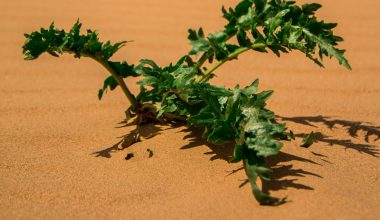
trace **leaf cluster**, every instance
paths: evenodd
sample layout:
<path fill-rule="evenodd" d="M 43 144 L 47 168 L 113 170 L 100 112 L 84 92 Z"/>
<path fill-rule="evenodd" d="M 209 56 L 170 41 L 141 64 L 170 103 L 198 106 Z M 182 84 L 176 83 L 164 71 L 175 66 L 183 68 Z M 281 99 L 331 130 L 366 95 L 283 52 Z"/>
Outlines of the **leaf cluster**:
<path fill-rule="evenodd" d="M 315 14 L 317 10 L 321 8 L 320 4 L 315 3 L 299 6 L 295 4 L 295 1 L 275 0 L 242 0 L 235 8 L 223 9 L 223 16 L 228 22 L 223 30 L 206 36 L 203 29 L 196 30 L 190 29 L 188 38 L 191 42 L 193 47 L 189 54 L 197 54 L 204 53 L 211 62 L 214 58 L 219 61 L 228 58 L 228 55 L 243 47 L 261 52 L 271 51 L 279 56 L 283 53 L 287 53 L 293 50 L 297 50 L 303 53 L 309 58 L 319 65 L 323 66 L 322 62 L 324 57 L 334 57 L 344 66 L 349 69 L 352 69 L 344 56 L 345 51 L 337 48 L 338 43 L 344 40 L 341 37 L 334 35 L 333 30 L 338 24 L 318 20 Z M 230 38 L 235 38 L 238 44 L 226 43 Z M 261 45 L 256 48 L 255 45 Z"/>
<path fill-rule="evenodd" d="M 277 154 L 283 145 L 279 140 L 287 140 L 289 136 L 285 124 L 276 123 L 274 113 L 266 108 L 266 101 L 272 96 L 272 91 L 258 92 L 258 79 L 249 86 L 244 88 L 237 86 L 232 89 L 212 85 L 207 82 L 197 82 L 197 72 L 193 67 L 184 62 L 184 57 L 175 66 L 163 68 L 158 67 L 154 62 L 145 60 L 137 68 L 143 78 L 139 83 L 143 88 L 138 98 L 145 102 L 154 103 L 158 112 L 157 117 L 176 115 L 186 119 L 188 126 L 203 127 L 204 131 L 203 137 L 213 144 L 220 145 L 231 143 L 235 145 L 234 154 L 230 162 L 238 163 L 243 160 L 252 186 L 254 195 L 261 204 L 274 205 L 282 203 L 284 199 L 278 199 L 262 193 L 256 185 L 256 181 L 258 177 L 269 179 L 270 170 L 263 167 L 265 158 Z"/>
<path fill-rule="evenodd" d="M 238 85 L 232 89 L 210 84 L 209 80 L 217 69 L 226 62 L 234 59 L 246 51 L 266 52 L 271 51 L 278 56 L 294 50 L 300 51 L 316 63 L 321 66 L 324 57 L 335 57 L 345 68 L 351 68 L 344 56 L 344 50 L 338 49 L 338 45 L 343 39 L 332 32 L 336 24 L 319 21 L 314 14 L 322 6 L 314 3 L 297 6 L 294 1 L 276 0 L 242 0 L 236 7 L 222 10 L 227 23 L 223 30 L 206 35 L 203 29 L 196 30 L 190 29 L 188 38 L 192 46 L 191 50 L 174 64 L 162 67 L 150 59 L 143 59 L 136 65 L 130 65 L 126 62 L 113 62 L 108 60 L 127 42 L 121 42 L 114 44 L 100 42 L 95 31 L 90 30 L 84 35 L 80 34 L 81 25 L 78 21 L 69 32 L 56 29 L 53 24 L 48 28 L 25 35 L 26 41 L 23 50 L 27 60 L 35 59 L 45 52 L 55 56 L 65 53 L 73 53 L 75 57 L 90 57 L 102 64 L 111 74 L 105 81 L 99 93 L 99 99 L 108 88 L 112 90 L 118 86 L 122 86 L 130 99 L 129 90 L 119 78 L 139 76 L 140 93 L 133 97 L 136 101 L 127 112 L 127 119 L 136 116 L 140 124 L 154 119 L 158 121 L 183 121 L 189 126 L 204 128 L 203 137 L 209 142 L 216 145 L 233 144 L 235 153 L 231 157 L 230 163 L 242 162 L 252 188 L 253 195 L 263 205 L 280 205 L 286 200 L 273 197 L 262 192 L 256 183 L 258 178 L 269 180 L 271 171 L 264 166 L 265 159 L 278 153 L 283 146 L 282 140 L 289 140 L 294 138 L 293 132 L 287 130 L 286 125 L 276 122 L 275 114 L 266 107 L 266 102 L 272 95 L 272 91 L 258 91 L 259 80 L 255 80 L 251 85 L 242 88 Z M 314 142 L 312 133 L 302 143 L 302 147 L 308 147 Z M 205 67 L 207 60 L 211 66 Z"/>
<path fill-rule="evenodd" d="M 23 51 L 26 60 L 33 60 L 38 58 L 42 53 L 48 53 L 53 56 L 58 57 L 64 53 L 74 54 L 75 58 L 89 57 L 104 65 L 110 66 L 115 73 L 120 77 L 125 78 L 131 76 L 135 77 L 139 75 L 134 70 L 134 65 L 130 65 L 126 62 L 114 62 L 109 60 L 115 53 L 128 42 L 124 41 L 113 44 L 109 41 L 104 43 L 99 41 L 98 32 L 88 29 L 86 34 L 81 34 L 81 28 L 82 24 L 78 21 L 73 26 L 69 32 L 55 28 L 54 22 L 47 29 L 41 28 L 40 31 L 36 31 L 25 35 L 26 40 L 23 46 Z M 109 76 L 104 81 L 103 87 L 99 91 L 98 96 L 100 100 L 107 89 L 113 90 L 119 85 L 113 76 Z"/>

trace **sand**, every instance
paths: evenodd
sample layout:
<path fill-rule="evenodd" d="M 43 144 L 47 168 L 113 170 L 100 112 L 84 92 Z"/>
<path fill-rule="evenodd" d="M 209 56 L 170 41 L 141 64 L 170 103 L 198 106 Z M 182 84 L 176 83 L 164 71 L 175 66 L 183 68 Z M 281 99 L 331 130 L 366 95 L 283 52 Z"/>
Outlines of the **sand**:
<path fill-rule="evenodd" d="M 208 145 L 199 138 L 199 132 L 180 127 L 147 127 L 161 134 L 123 151 L 109 151 L 117 142 L 134 128 L 119 123 L 128 104 L 120 91 L 109 93 L 100 103 L 97 99 L 97 92 L 107 74 L 101 67 L 86 59 L 76 60 L 69 56 L 56 59 L 46 55 L 33 62 L 22 61 L 23 34 L 55 21 L 57 26 L 67 28 L 79 17 L 86 27 L 99 30 L 102 39 L 134 41 L 116 55 L 115 59 L 126 59 L 135 64 L 140 58 L 151 58 L 164 65 L 176 60 L 190 48 L 186 38 L 187 28 L 203 26 L 206 31 L 216 31 L 224 25 L 220 11 L 221 5 L 233 5 L 238 1 L 172 0 L 110 0 L 92 1 L 2 0 L 0 4 L 0 46 L 0 175 L 0 219 L 244 219 L 380 219 L 380 173 L 379 169 L 380 133 L 380 62 L 377 54 L 380 48 L 380 2 L 371 0 L 356 1 L 352 0 L 320 0 L 324 7 L 319 14 L 322 18 L 340 23 L 337 32 L 347 39 L 342 46 L 348 50 L 347 55 L 354 69 L 351 73 L 337 65 L 337 61 L 326 61 L 326 70 L 316 66 L 298 52 L 278 59 L 272 54 L 265 55 L 250 53 L 220 69 L 214 83 L 231 87 L 237 84 L 246 85 L 258 77 L 261 81 L 261 89 L 272 89 L 276 92 L 268 105 L 297 133 L 315 131 L 318 142 L 308 149 L 299 148 L 300 138 L 286 145 L 280 155 L 270 160 L 269 164 L 274 170 L 273 181 L 263 184 L 274 196 L 288 196 L 289 202 L 279 207 L 260 207 L 253 198 L 240 164 L 227 163 L 231 150 Z M 133 80 L 127 80 L 135 93 L 138 89 Z M 136 156 L 127 161 L 123 158 L 130 152 Z M 153 158 L 148 157 L 147 148 L 154 152 Z"/>

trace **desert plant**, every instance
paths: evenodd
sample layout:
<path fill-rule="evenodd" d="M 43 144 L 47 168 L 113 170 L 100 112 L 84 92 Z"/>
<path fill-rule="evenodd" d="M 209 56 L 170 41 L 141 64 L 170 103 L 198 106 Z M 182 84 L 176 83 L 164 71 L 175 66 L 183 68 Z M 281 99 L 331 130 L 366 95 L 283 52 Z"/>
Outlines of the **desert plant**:
<path fill-rule="evenodd" d="M 321 6 L 320 4 L 305 4 L 299 7 L 294 1 L 278 0 L 242 0 L 236 7 L 222 10 L 227 23 L 223 30 L 206 35 L 202 28 L 196 30 L 190 29 L 188 37 L 193 48 L 175 63 L 165 67 L 161 67 L 151 60 L 143 59 L 136 65 L 131 65 L 126 62 L 117 62 L 109 60 L 127 41 L 112 44 L 108 41 L 104 43 L 100 42 L 96 31 L 88 30 L 86 34 L 80 34 L 81 22 L 77 21 L 69 32 L 55 28 L 53 22 L 49 28 L 25 35 L 26 39 L 23 49 L 26 60 L 33 60 L 46 52 L 57 57 L 64 53 L 72 53 L 76 58 L 87 57 L 92 58 L 106 68 L 110 72 L 98 94 L 100 100 L 105 92 L 120 86 L 131 105 L 126 111 L 126 120 L 134 118 L 138 126 L 144 123 L 169 123 L 175 121 L 185 122 L 187 126 L 204 128 L 203 136 L 208 142 L 218 145 L 232 143 L 234 147 L 231 163 L 242 162 L 252 188 L 253 195 L 261 205 L 276 205 L 284 203 L 286 198 L 276 198 L 262 192 L 256 183 L 258 178 L 269 180 L 271 169 L 264 167 L 265 159 L 278 153 L 283 145 L 282 140 L 294 139 L 293 133 L 284 124 L 276 122 L 275 114 L 265 106 L 273 91 L 258 92 L 259 81 L 255 80 L 250 86 L 242 88 L 238 85 L 232 89 L 209 84 L 209 80 L 213 77 L 217 69 L 227 62 L 236 59 L 241 54 L 248 51 L 263 53 L 272 52 L 277 56 L 295 50 L 300 51 L 317 64 L 321 66 L 324 57 L 333 57 L 349 70 L 350 66 L 344 56 L 344 51 L 335 47 L 344 39 L 332 33 L 337 23 L 327 23 L 316 18 L 315 13 Z M 140 77 L 140 91 L 135 97 L 129 89 L 123 79 L 128 77 Z M 142 139 L 138 129 L 124 140 L 124 146 L 128 146 Z M 302 146 L 306 147 L 312 144 L 312 133 L 305 138 Z"/>

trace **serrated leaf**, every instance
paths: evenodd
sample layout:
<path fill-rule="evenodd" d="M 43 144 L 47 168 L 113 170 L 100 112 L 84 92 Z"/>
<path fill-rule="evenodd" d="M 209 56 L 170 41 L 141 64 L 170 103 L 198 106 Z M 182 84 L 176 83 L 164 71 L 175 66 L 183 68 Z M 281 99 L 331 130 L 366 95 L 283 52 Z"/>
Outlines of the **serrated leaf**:
<path fill-rule="evenodd" d="M 245 47 L 247 47 L 251 45 L 251 42 L 249 38 L 247 37 L 246 32 L 240 29 L 239 30 L 237 33 L 237 38 L 240 46 Z"/>
<path fill-rule="evenodd" d="M 261 13 L 264 9 L 267 2 L 267 0 L 254 0 L 256 11 L 259 13 Z"/>
<path fill-rule="evenodd" d="M 241 16 L 247 13 L 249 8 L 252 6 L 253 2 L 250 0 L 242 0 L 235 8 L 235 12 L 236 16 Z"/>
<path fill-rule="evenodd" d="M 273 91 L 271 90 L 267 90 L 269 91 L 264 91 L 258 94 L 258 99 L 264 101 L 268 100 L 273 94 Z"/>
<path fill-rule="evenodd" d="M 313 15 L 315 12 L 316 11 L 322 7 L 323 6 L 317 3 L 312 3 L 310 4 L 306 4 L 302 5 L 302 9 L 305 14 L 309 15 Z"/>
<path fill-rule="evenodd" d="M 238 86 L 234 89 L 234 93 L 233 96 L 229 97 L 227 103 L 225 111 L 225 116 L 226 121 L 232 125 L 234 125 L 240 120 L 241 114 L 241 105 L 240 101 L 241 91 L 239 87 Z"/>
<path fill-rule="evenodd" d="M 306 148 L 310 147 L 314 142 L 314 132 L 312 132 L 309 134 L 302 140 L 301 147 Z"/>
<path fill-rule="evenodd" d="M 244 95 L 252 97 L 257 92 L 259 83 L 259 79 L 257 79 L 252 83 L 250 84 L 252 85 L 245 87 L 247 88 L 242 89 L 242 92 Z"/>
<path fill-rule="evenodd" d="M 255 150 L 257 156 L 267 157 L 275 155 L 279 152 L 283 145 L 283 144 L 274 138 L 280 134 L 283 134 L 285 129 L 284 126 L 277 125 L 273 125 L 268 122 L 260 122 L 258 118 L 250 118 L 248 122 L 244 127 L 244 131 L 248 134 L 245 142 L 248 149 Z"/>
<path fill-rule="evenodd" d="M 113 68 L 116 73 L 123 78 L 132 77 L 136 77 L 140 75 L 135 71 L 134 66 L 135 65 L 130 65 L 126 62 L 114 62 L 108 61 L 109 65 Z"/>
<path fill-rule="evenodd" d="M 192 50 L 188 53 L 191 55 L 195 55 L 202 52 L 208 51 L 210 47 L 210 45 L 207 39 L 205 38 L 204 33 L 202 28 L 200 28 L 198 32 L 198 33 L 194 30 L 193 29 L 189 29 L 189 33 L 188 38 L 189 39 L 192 46 Z"/>
<path fill-rule="evenodd" d="M 69 32 L 55 28 L 54 23 L 51 23 L 48 29 L 41 28 L 40 32 L 33 32 L 30 34 L 25 34 L 26 40 L 23 47 L 23 52 L 25 56 L 25 59 L 30 60 L 38 58 L 42 54 L 46 52 L 56 56 L 63 53 L 63 52 L 74 53 L 75 57 L 88 56 L 96 57 L 105 60 L 107 60 L 122 47 L 125 45 L 126 41 L 119 42 L 115 44 L 111 44 L 109 41 L 105 43 L 100 42 L 95 31 L 88 30 L 86 35 L 80 35 L 80 32 L 82 25 L 78 20 L 73 26 Z"/>
<path fill-rule="evenodd" d="M 104 92 L 108 91 L 107 90 L 107 89 L 114 90 L 118 85 L 115 79 L 111 76 L 110 76 L 106 78 L 103 85 L 102 89 L 99 90 L 98 95 L 99 100 L 101 100 L 103 96 Z"/>
<path fill-rule="evenodd" d="M 189 120 L 194 124 L 200 126 L 207 126 L 213 124 L 216 120 L 215 116 L 212 112 L 208 107 L 204 107 L 199 113 L 195 115 L 190 117 Z"/>
<path fill-rule="evenodd" d="M 286 201 L 286 198 L 278 199 L 280 198 L 273 197 L 266 194 L 261 191 L 258 187 L 256 182 L 258 178 L 258 177 L 262 177 L 265 176 L 265 179 L 269 180 L 268 179 L 269 173 L 271 172 L 269 169 L 255 165 L 256 164 L 249 164 L 248 160 L 244 160 L 243 165 L 244 163 L 244 168 L 247 175 L 252 188 L 252 192 L 257 201 L 262 205 L 270 205 L 274 206 L 282 204 Z"/>
<path fill-rule="evenodd" d="M 283 23 L 284 23 L 283 17 L 290 12 L 290 9 L 286 9 L 279 12 L 272 18 L 268 19 L 267 24 L 268 22 L 268 27 L 270 32 L 272 32 Z"/>
<path fill-rule="evenodd" d="M 350 65 L 344 56 L 344 50 L 340 50 L 333 47 L 331 44 L 321 37 L 316 36 L 306 29 L 303 29 L 303 31 L 310 39 L 316 43 L 324 50 L 330 55 L 336 58 L 339 62 L 339 63 L 345 67 L 350 70 L 352 69 Z"/>
<path fill-rule="evenodd" d="M 222 144 L 228 142 L 230 142 L 234 139 L 235 135 L 234 131 L 230 125 L 226 123 L 220 123 L 220 124 L 214 127 L 210 133 L 207 138 L 207 141 L 214 144 Z"/>

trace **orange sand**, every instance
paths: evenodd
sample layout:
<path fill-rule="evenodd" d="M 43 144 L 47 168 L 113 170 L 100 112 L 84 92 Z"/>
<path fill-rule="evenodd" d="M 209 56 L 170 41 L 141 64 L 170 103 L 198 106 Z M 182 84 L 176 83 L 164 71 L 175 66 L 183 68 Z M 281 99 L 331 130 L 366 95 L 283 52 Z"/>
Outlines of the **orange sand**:
<path fill-rule="evenodd" d="M 340 23 L 337 32 L 346 39 L 343 46 L 355 71 L 350 72 L 337 65 L 337 61 L 328 61 L 324 70 L 316 66 L 299 53 L 277 58 L 272 54 L 266 55 L 251 53 L 241 57 L 239 61 L 228 64 L 219 71 L 214 83 L 231 87 L 236 84 L 247 85 L 257 77 L 261 79 L 261 89 L 275 89 L 275 94 L 270 103 L 270 108 L 287 121 L 290 128 L 297 132 L 316 132 L 319 142 L 308 149 L 299 148 L 300 138 L 294 143 L 286 143 L 282 154 L 272 159 L 270 163 L 275 170 L 274 180 L 263 185 L 276 196 L 288 196 L 290 202 L 276 208 L 259 206 L 252 196 L 243 171 L 231 172 L 240 168 L 240 164 L 233 165 L 227 162 L 230 150 L 208 145 L 184 127 L 161 128 L 160 135 L 123 151 L 111 152 L 104 150 L 111 147 L 133 128 L 120 125 L 127 103 L 120 90 L 106 95 L 102 102 L 97 101 L 97 91 L 107 73 L 101 67 L 86 59 L 76 60 L 69 56 L 58 59 L 45 55 L 35 62 L 25 62 L 21 53 L 23 35 L 55 21 L 58 27 L 69 28 L 79 16 L 85 27 L 100 30 L 101 38 L 116 41 L 135 40 L 114 57 L 136 63 L 140 58 L 151 58 L 163 65 L 175 60 L 188 51 L 187 28 L 203 26 L 206 31 L 216 31 L 224 25 L 220 11 L 221 5 L 234 5 L 237 0 L 160 0 L 108 0 L 92 1 L 20 0 L 8 1 L 2 0 L 0 18 L 0 101 L 0 219 L 224 219 L 380 219 L 380 178 L 378 153 L 380 141 L 380 65 L 378 54 L 380 47 L 380 1 L 368 0 L 357 1 L 349 0 L 320 1 L 324 6 L 319 15 L 327 20 Z M 132 151 L 136 156 L 127 162 L 123 157 Z M 147 148 L 154 150 L 154 156 L 148 159 Z M 139 88 L 130 80 L 134 92 Z"/>

